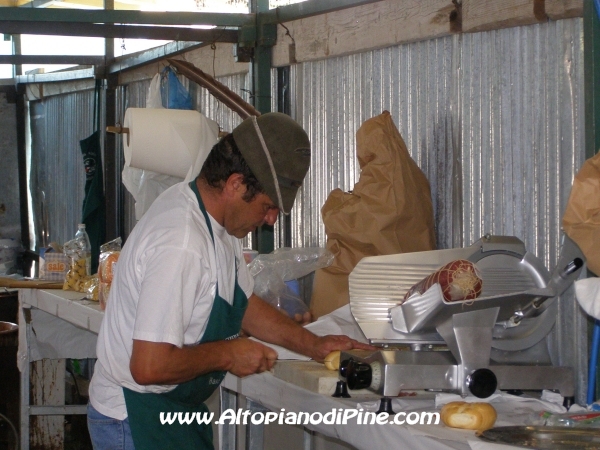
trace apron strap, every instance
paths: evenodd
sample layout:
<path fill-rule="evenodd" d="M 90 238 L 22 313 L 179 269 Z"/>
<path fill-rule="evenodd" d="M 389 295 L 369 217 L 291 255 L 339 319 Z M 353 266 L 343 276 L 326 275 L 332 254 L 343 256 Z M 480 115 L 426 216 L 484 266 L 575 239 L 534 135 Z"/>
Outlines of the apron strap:
<path fill-rule="evenodd" d="M 188 184 L 194 193 L 198 202 L 198 204 L 203 215 L 213 243 L 213 248 L 216 250 L 214 239 L 214 236 L 210 219 L 203 202 L 197 186 L 195 180 L 193 180 Z M 218 280 L 215 286 L 215 291 L 217 298 L 219 295 Z M 236 278 L 236 284 L 237 282 L 237 259 L 236 262 L 236 270 L 235 274 Z"/>
<path fill-rule="evenodd" d="M 214 247 L 214 236 L 209 216 L 207 212 L 196 184 L 195 179 L 188 184 L 194 193 L 196 197 L 201 211 L 204 216 L 205 220 L 213 242 Z"/>

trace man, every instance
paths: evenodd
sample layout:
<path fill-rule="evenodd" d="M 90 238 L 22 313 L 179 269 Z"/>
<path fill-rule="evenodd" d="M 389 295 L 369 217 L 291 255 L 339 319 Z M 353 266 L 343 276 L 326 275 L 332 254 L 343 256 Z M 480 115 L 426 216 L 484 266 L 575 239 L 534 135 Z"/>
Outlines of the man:
<path fill-rule="evenodd" d="M 219 385 L 227 371 L 241 377 L 271 369 L 278 355 L 273 349 L 254 340 L 239 337 L 240 329 L 263 341 L 280 345 L 320 361 L 333 350 L 370 347 L 343 336 L 317 337 L 251 293 L 254 284 L 245 264 L 239 240 L 264 223 L 274 225 L 280 210 L 289 214 L 298 189 L 309 167 L 310 154 L 308 137 L 299 125 L 283 113 L 271 113 L 246 120 L 214 146 L 195 182 L 177 184 L 166 191 L 156 200 L 131 233 L 119 259 L 98 341 L 98 359 L 90 388 L 90 404 L 88 408 L 88 426 L 95 449 L 123 448 L 150 449 L 209 449 L 213 447 L 210 425 L 160 425 L 160 412 L 207 412 L 203 403 Z"/>

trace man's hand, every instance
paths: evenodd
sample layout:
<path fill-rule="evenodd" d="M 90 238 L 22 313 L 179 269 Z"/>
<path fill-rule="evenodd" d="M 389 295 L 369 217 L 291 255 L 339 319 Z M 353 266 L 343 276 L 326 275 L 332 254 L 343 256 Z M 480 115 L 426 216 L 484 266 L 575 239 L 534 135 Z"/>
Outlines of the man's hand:
<path fill-rule="evenodd" d="M 261 373 L 270 370 L 273 366 L 277 359 L 277 352 L 271 348 L 253 340 L 246 338 L 238 338 L 227 342 L 230 348 L 228 349 L 231 353 L 231 365 L 227 369 L 231 374 L 242 377 L 256 373 Z"/>
<path fill-rule="evenodd" d="M 343 335 L 328 335 L 326 336 L 318 337 L 315 344 L 312 357 L 316 362 L 323 362 L 326 356 L 333 351 L 338 350 L 342 350 L 342 351 L 355 349 L 370 350 L 374 351 L 378 349 L 373 346 L 366 344 L 360 342 Z"/>

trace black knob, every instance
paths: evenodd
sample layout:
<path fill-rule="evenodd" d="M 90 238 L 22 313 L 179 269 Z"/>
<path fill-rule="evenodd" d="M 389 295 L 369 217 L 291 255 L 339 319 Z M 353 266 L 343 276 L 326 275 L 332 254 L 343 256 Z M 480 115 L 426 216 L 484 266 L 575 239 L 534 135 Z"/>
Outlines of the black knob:
<path fill-rule="evenodd" d="M 371 366 L 367 363 L 357 362 L 359 361 L 350 360 L 346 368 L 346 379 L 349 389 L 354 390 L 367 388 L 371 385 L 372 377 L 372 370 Z"/>
<path fill-rule="evenodd" d="M 479 398 L 486 398 L 492 395 L 497 390 L 497 379 L 494 373 L 490 369 L 484 368 L 473 371 L 467 378 L 467 386 L 473 395 Z"/>
<path fill-rule="evenodd" d="M 340 378 L 345 380 L 347 376 L 347 367 L 349 363 L 352 359 L 348 359 L 340 362 L 339 370 Z"/>
<path fill-rule="evenodd" d="M 563 404 L 564 408 L 565 407 L 568 411 L 572 405 L 575 404 L 575 400 L 574 396 L 570 396 L 568 397 L 564 397 Z"/>
<path fill-rule="evenodd" d="M 394 415 L 395 413 L 392 408 L 392 399 L 388 397 L 384 397 L 380 399 L 380 405 L 378 410 L 375 414 L 379 414 L 383 412 L 387 413 L 390 415 Z"/>
<path fill-rule="evenodd" d="M 351 397 L 348 392 L 346 382 L 342 381 L 338 381 L 336 384 L 336 388 L 334 394 L 332 394 L 332 397 L 345 398 L 351 398 Z"/>

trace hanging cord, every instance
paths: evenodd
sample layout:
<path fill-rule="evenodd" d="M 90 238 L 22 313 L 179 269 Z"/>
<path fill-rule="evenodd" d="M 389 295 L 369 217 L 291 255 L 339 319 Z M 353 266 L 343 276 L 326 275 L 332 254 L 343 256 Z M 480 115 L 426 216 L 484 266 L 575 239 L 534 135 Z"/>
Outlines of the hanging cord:
<path fill-rule="evenodd" d="M 213 50 L 212 71 L 213 78 L 216 78 L 215 64 L 216 58 L 216 51 L 217 47 L 215 42 L 212 42 L 210 46 L 211 50 Z"/>
<path fill-rule="evenodd" d="M 212 64 L 213 74 L 213 78 L 216 79 L 215 60 L 216 62 L 216 51 L 217 47 L 215 42 L 212 42 L 210 47 L 213 51 L 213 59 Z M 216 103 L 215 111 L 215 115 L 218 114 L 220 107 L 220 103 L 218 100 Z"/>
<path fill-rule="evenodd" d="M 0 418 L 8 423 L 13 433 L 15 441 L 15 450 L 19 450 L 19 437 L 16 429 L 14 425 L 7 417 L 0 413 Z"/>
<path fill-rule="evenodd" d="M 282 26 L 286 31 L 285 35 L 290 37 L 294 46 L 296 45 L 294 37 L 292 36 L 288 27 L 284 25 L 284 23 L 280 21 L 279 16 L 279 8 L 275 8 L 276 19 L 278 24 Z"/>
<path fill-rule="evenodd" d="M 100 127 L 100 100 L 101 86 L 102 80 L 97 78 L 95 83 L 94 100 L 93 123 L 94 131 L 99 131 Z"/>
<path fill-rule="evenodd" d="M 598 362 L 598 354 L 600 350 L 600 320 L 596 319 L 594 323 L 592 343 L 591 349 L 589 366 L 588 385 L 586 403 L 589 405 L 593 403 L 595 399 L 596 377 Z"/>
<path fill-rule="evenodd" d="M 279 8 L 275 8 L 275 12 L 277 20 L 278 25 L 279 25 L 284 28 L 286 32 L 284 36 L 288 36 L 291 39 L 292 43 L 290 47 L 290 63 L 294 65 L 297 61 L 296 60 L 296 43 L 294 38 L 291 34 L 289 29 L 284 23 L 279 20 Z"/>
<path fill-rule="evenodd" d="M 124 56 L 124 52 L 126 49 L 125 39 L 121 38 L 122 41 L 120 46 L 121 50 L 121 56 L 119 59 L 119 69 L 118 73 L 120 77 L 122 70 L 122 63 Z M 116 116 L 116 120 L 115 127 L 117 128 L 121 128 L 122 126 L 121 118 L 120 117 L 122 113 L 122 108 L 120 107 L 118 108 L 117 109 Z M 129 144 L 129 135 L 127 135 L 128 142 Z"/>

